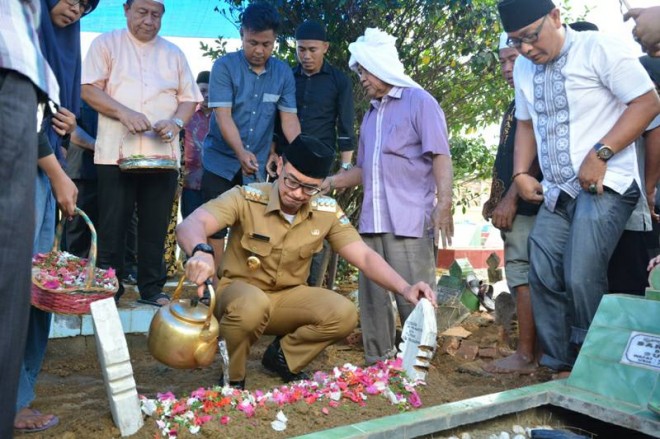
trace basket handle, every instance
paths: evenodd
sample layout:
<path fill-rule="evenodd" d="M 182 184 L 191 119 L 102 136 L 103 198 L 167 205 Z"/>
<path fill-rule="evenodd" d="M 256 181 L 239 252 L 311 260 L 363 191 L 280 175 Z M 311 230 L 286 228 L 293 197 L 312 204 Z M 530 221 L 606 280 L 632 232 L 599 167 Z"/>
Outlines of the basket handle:
<path fill-rule="evenodd" d="M 88 258 L 88 264 L 85 271 L 85 288 L 90 288 L 94 279 L 94 271 L 96 267 L 97 251 L 97 234 L 93 224 L 85 212 L 76 207 L 74 213 L 82 217 L 89 229 L 91 234 L 90 247 Z M 57 227 L 52 251 L 55 252 L 59 251 L 60 244 L 64 225 L 68 218 L 63 218 L 59 223 Z"/>
<path fill-rule="evenodd" d="M 210 327 L 212 319 L 216 301 L 216 297 L 214 289 L 210 280 L 207 280 L 205 283 L 209 290 L 210 296 L 209 310 L 202 330 L 208 330 Z M 183 284 L 185 279 L 185 275 L 182 275 L 172 296 L 171 303 L 179 299 L 181 295 L 183 288 Z"/>
<path fill-rule="evenodd" d="M 123 146 L 128 135 L 131 134 L 127 129 L 120 141 L 119 148 L 119 160 L 123 159 L 124 158 L 123 153 Z M 171 152 L 171 158 L 176 161 L 176 157 L 173 140 L 174 140 L 174 136 L 173 139 L 166 143 L 169 143 Z M 141 144 L 140 142 L 139 149 L 140 154 L 141 152 Z M 139 136 L 142 133 L 138 133 Z"/>

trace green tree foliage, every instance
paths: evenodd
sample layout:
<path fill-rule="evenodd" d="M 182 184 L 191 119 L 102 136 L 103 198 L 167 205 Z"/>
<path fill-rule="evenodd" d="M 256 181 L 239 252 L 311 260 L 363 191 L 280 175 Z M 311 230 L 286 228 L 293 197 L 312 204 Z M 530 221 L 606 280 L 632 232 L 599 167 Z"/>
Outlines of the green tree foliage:
<path fill-rule="evenodd" d="M 356 130 L 369 103 L 359 84 L 357 76 L 348 70 L 348 45 L 362 35 L 367 27 L 378 27 L 397 37 L 398 52 L 408 74 L 434 96 L 444 110 L 451 139 L 456 184 L 461 185 L 467 181 L 488 177 L 491 173 L 493 157 L 492 144 L 488 149 L 483 141 L 464 136 L 466 132 L 473 133 L 490 124 L 497 123 L 512 96 L 511 91 L 500 77 L 496 46 L 500 30 L 495 0 L 271 0 L 283 19 L 283 26 L 278 37 L 277 56 L 295 65 L 295 42 L 293 38 L 296 27 L 306 19 L 314 19 L 326 24 L 330 45 L 327 59 L 334 65 L 345 70 L 353 80 L 356 105 Z M 240 14 L 249 1 L 219 0 L 221 13 L 234 22 L 239 23 Z M 219 39 L 215 47 L 202 46 L 208 56 L 214 58 L 224 53 L 223 40 Z M 461 190 L 458 202 L 466 205 L 476 197 L 468 191 Z M 350 197 L 354 203 L 354 194 L 344 193 L 340 198 Z"/>

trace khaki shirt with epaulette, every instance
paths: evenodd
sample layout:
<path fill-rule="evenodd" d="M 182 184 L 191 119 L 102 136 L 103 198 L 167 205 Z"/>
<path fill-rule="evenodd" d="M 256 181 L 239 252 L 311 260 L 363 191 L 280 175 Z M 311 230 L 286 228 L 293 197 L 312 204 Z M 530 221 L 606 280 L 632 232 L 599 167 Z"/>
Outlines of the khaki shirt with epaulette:
<path fill-rule="evenodd" d="M 304 284 L 307 280 L 313 254 L 321 250 L 325 238 L 336 252 L 346 245 L 362 239 L 335 200 L 325 196 L 316 196 L 303 206 L 295 216 L 293 223 L 289 223 L 280 210 L 280 202 L 277 182 L 271 183 L 260 183 L 234 188 L 219 197 L 204 204 L 203 208 L 216 218 L 221 228 L 230 227 L 229 241 L 222 262 L 222 278 L 245 281 L 265 291 L 277 291 Z M 253 266 L 258 258 L 258 267 L 251 269 L 248 265 L 248 258 Z"/>

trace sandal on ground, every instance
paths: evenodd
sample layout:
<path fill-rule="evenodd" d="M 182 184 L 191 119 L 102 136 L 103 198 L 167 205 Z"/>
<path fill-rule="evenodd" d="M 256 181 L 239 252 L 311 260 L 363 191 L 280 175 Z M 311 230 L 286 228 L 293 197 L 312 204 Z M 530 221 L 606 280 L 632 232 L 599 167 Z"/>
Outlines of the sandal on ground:
<path fill-rule="evenodd" d="M 18 415 L 14 422 L 14 430 L 18 432 L 25 433 L 32 433 L 37 432 L 44 431 L 53 427 L 59 424 L 59 418 L 55 415 L 46 423 L 40 426 L 19 428 L 20 427 L 16 427 L 16 422 L 20 419 L 21 415 Z M 28 410 L 32 413 L 21 416 L 26 418 L 42 416 L 42 413 L 37 410 L 27 408 L 23 410 Z M 27 422 L 24 419 L 23 423 Z"/>
<path fill-rule="evenodd" d="M 138 303 L 150 305 L 158 307 L 169 304 L 171 298 L 166 294 L 161 292 L 148 298 L 141 298 L 137 300 Z M 165 303 L 160 303 L 165 301 L 164 300 L 168 301 Z"/>

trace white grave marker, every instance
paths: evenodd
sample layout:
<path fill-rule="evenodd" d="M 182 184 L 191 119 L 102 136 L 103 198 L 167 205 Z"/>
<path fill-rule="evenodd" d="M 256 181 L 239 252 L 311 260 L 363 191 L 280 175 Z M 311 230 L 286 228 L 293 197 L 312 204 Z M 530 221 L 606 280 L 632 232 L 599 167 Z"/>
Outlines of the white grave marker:
<path fill-rule="evenodd" d="M 112 417 L 122 436 L 129 436 L 137 432 L 144 424 L 126 340 L 114 299 L 114 297 L 93 302 L 90 306 L 94 327 L 98 357 L 100 363 L 109 400 Z"/>
<path fill-rule="evenodd" d="M 400 353 L 398 355 L 403 361 L 403 367 L 410 379 L 424 381 L 437 345 L 437 325 L 434 306 L 426 299 L 422 297 L 404 324 L 402 335 L 402 342 L 399 346 Z"/>

